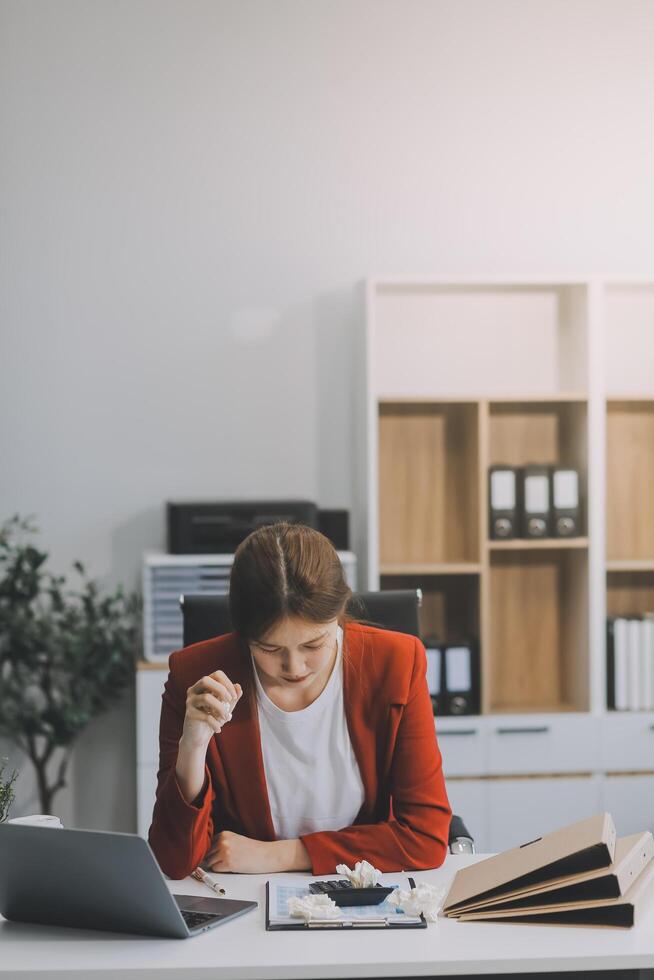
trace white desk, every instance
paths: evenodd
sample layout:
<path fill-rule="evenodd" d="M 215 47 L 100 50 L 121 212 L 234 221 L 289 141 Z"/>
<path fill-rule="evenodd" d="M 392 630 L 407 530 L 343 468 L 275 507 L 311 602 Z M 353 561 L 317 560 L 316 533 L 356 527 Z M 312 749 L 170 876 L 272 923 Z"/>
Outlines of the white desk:
<path fill-rule="evenodd" d="M 260 908 L 232 922 L 188 940 L 169 940 L 16 924 L 0 919 L 0 978 L 72 980 L 163 980 L 268 980 L 326 978 L 432 977 L 563 972 L 620 971 L 617 976 L 654 977 L 654 909 L 631 930 L 579 927 L 481 923 L 462 923 L 444 918 L 420 931 L 337 933 L 269 933 L 265 932 L 265 876 L 243 876 L 219 875 L 229 897 L 258 900 Z M 438 885 L 451 878 L 456 869 L 481 857 L 449 856 L 442 869 L 413 875 Z M 170 883 L 172 892 L 209 895 L 209 889 L 191 879 Z"/>

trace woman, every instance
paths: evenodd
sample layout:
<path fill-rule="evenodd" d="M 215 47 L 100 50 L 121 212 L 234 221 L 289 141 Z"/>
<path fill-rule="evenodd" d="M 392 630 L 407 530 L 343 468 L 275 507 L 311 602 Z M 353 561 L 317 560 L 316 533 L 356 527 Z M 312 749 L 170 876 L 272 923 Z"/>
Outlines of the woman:
<path fill-rule="evenodd" d="M 345 613 L 350 594 L 337 553 L 325 536 L 302 525 L 278 524 L 254 531 L 237 549 L 230 578 L 230 612 L 235 631 L 172 653 L 162 701 L 158 785 L 149 841 L 164 872 L 179 880 L 201 863 L 214 871 L 252 873 L 311 870 L 315 874 L 335 873 L 335 865 L 365 859 L 384 872 L 438 867 L 444 861 L 451 817 L 426 681 L 426 657 L 423 645 L 413 637 L 356 623 Z"/>

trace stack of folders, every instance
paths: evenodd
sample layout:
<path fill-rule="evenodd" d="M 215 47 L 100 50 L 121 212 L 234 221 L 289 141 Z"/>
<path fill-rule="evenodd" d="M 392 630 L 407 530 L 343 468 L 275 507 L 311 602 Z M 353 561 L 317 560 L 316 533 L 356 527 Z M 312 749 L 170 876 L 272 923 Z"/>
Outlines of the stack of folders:
<path fill-rule="evenodd" d="M 649 831 L 617 839 L 613 821 L 609 813 L 603 813 L 558 830 L 538 839 L 458 870 L 440 914 L 464 921 L 502 921 L 532 923 L 631 927 L 647 906 L 654 903 L 654 839 Z"/>
<path fill-rule="evenodd" d="M 498 464 L 491 467 L 489 473 L 489 531 L 491 539 L 532 538 L 569 538 L 581 535 L 581 522 L 579 474 L 576 469 L 543 465 L 530 465 L 519 467 Z"/>
<path fill-rule="evenodd" d="M 626 616 L 607 619 L 607 702 L 610 709 L 623 711 L 654 710 L 654 614 L 648 613 L 641 616 Z"/>

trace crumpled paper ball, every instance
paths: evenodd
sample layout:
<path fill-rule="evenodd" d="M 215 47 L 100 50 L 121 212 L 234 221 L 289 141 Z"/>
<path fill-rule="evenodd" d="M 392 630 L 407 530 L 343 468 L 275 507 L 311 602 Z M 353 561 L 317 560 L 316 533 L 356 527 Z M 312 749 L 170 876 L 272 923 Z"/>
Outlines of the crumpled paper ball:
<path fill-rule="evenodd" d="M 292 897 L 288 899 L 288 911 L 291 916 L 304 918 L 307 922 L 313 919 L 336 918 L 342 915 L 342 910 L 327 894 L 314 894 L 303 897 Z"/>
<path fill-rule="evenodd" d="M 407 915 L 414 916 L 424 915 L 425 919 L 430 922 L 436 922 L 441 907 L 448 890 L 448 887 L 439 887 L 424 883 L 420 883 L 409 890 L 397 889 L 388 896 L 387 901 L 391 904 L 403 910 Z"/>
<path fill-rule="evenodd" d="M 340 864 L 336 866 L 336 872 L 348 878 L 352 886 L 356 888 L 362 888 L 373 887 L 378 883 L 381 876 L 381 872 L 375 868 L 368 862 L 364 860 L 356 863 L 353 872 L 346 864 Z"/>

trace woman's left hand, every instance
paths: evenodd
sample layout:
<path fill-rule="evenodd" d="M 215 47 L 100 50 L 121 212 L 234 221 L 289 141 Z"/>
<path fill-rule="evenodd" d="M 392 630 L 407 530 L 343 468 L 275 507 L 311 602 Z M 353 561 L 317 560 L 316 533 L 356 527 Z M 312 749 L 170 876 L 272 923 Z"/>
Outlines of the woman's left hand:
<path fill-rule="evenodd" d="M 223 831 L 214 836 L 211 846 L 202 863 L 211 870 L 218 872 L 251 873 L 265 873 L 275 870 L 271 842 L 255 840 L 230 831 Z"/>

